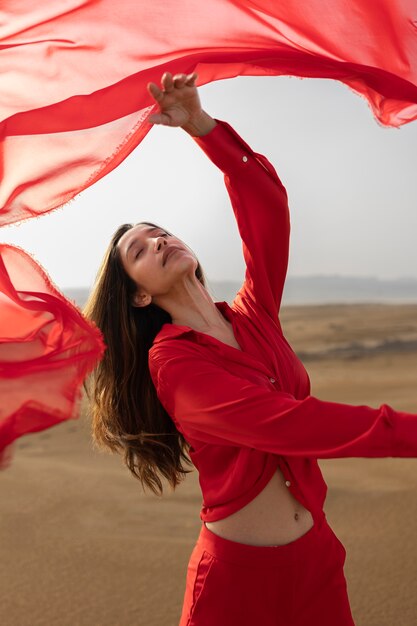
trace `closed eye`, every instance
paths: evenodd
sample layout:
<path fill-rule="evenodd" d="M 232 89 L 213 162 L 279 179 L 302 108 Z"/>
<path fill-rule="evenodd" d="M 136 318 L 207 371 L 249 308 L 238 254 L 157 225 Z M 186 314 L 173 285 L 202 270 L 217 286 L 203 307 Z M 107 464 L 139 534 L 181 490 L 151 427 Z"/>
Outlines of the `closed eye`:
<path fill-rule="evenodd" d="M 142 252 L 144 250 L 142 249 L 140 250 L 136 253 L 134 259 L 135 257 L 135 261 Z M 169 233 L 160 233 L 160 235 L 158 236 L 166 237 L 170 236 L 167 234 Z"/>

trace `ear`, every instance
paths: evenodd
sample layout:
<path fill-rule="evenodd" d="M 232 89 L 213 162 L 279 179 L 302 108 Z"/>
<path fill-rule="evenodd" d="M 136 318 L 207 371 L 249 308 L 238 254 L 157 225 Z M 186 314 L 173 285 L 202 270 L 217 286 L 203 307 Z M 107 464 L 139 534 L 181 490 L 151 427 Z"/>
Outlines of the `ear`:
<path fill-rule="evenodd" d="M 151 303 L 152 299 L 151 295 L 147 294 L 143 292 L 139 293 L 140 292 L 136 292 L 134 296 L 133 295 L 132 305 L 136 307 L 143 307 L 147 306 Z"/>

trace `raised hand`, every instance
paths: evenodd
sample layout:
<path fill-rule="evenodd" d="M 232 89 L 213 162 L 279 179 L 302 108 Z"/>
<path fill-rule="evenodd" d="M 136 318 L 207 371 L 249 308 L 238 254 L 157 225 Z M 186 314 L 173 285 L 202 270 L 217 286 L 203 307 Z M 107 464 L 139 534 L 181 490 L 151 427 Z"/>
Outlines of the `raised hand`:
<path fill-rule="evenodd" d="M 147 84 L 147 89 L 159 106 L 159 113 L 152 114 L 146 120 L 153 124 L 159 124 L 176 127 L 183 126 L 191 121 L 200 117 L 202 113 L 202 109 L 195 81 L 198 75 L 195 72 L 189 75 L 183 74 L 177 74 L 173 76 L 170 72 L 165 72 L 162 77 L 161 84 L 164 89 L 160 89 L 156 84 L 151 82 Z"/>

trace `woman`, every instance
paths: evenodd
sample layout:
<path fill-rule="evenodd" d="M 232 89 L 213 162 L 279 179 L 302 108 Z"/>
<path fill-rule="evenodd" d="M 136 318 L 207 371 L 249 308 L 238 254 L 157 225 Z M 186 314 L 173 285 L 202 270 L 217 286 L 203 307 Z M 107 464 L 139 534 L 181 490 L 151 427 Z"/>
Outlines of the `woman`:
<path fill-rule="evenodd" d="M 223 173 L 242 240 L 246 269 L 245 280 L 231 307 L 225 302 L 214 302 L 206 289 L 203 272 L 193 252 L 178 237 L 153 223 L 124 224 L 114 234 L 84 313 L 102 330 L 108 350 L 90 381 L 94 440 L 102 446 L 123 452 L 126 464 L 134 475 L 155 492 L 163 490 L 159 476 L 165 476 L 174 488 L 187 472 L 180 462 L 190 457 L 198 472 L 204 502 L 200 514 L 203 524 L 189 562 L 180 626 L 344 626 L 353 625 L 343 568 L 347 552 L 326 521 L 323 509 L 327 488 L 318 465 L 317 458 L 417 456 L 417 416 L 395 410 L 384 404 L 379 409 L 322 401 L 309 395 L 311 385 L 306 371 L 284 337 L 278 316 L 287 267 L 290 229 L 287 194 L 272 164 L 262 155 L 254 152 L 227 123 L 214 119 L 202 110 L 195 83 L 197 74 L 163 74 L 162 89 L 150 82 L 147 87 L 160 109 L 148 121 L 184 129 Z M 181 179 L 174 193 L 180 196 Z"/>

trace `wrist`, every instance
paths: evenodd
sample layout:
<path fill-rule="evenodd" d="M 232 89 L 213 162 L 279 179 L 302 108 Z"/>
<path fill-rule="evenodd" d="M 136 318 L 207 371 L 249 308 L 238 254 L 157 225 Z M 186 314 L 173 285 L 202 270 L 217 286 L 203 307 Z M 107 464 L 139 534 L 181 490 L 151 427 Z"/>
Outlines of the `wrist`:
<path fill-rule="evenodd" d="M 199 114 L 194 116 L 190 118 L 188 122 L 181 127 L 185 131 L 192 136 L 203 136 L 209 133 L 218 123 L 207 113 L 203 109 Z"/>

